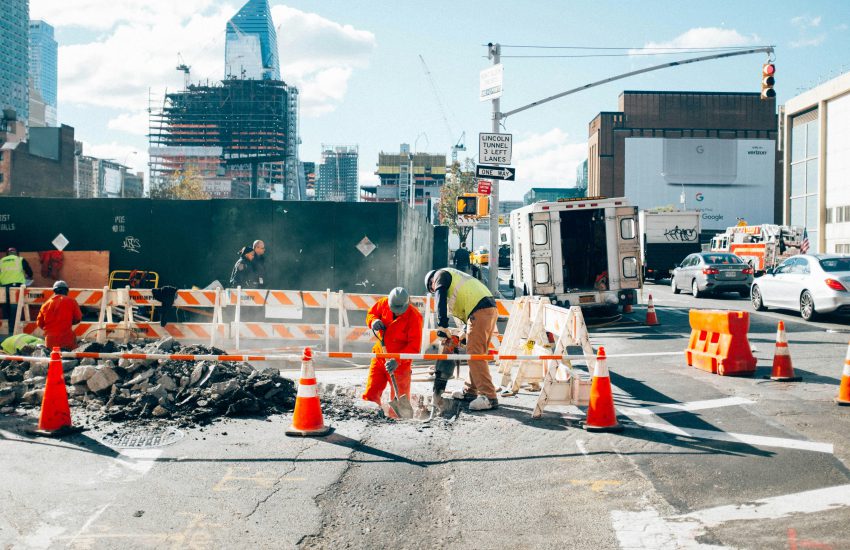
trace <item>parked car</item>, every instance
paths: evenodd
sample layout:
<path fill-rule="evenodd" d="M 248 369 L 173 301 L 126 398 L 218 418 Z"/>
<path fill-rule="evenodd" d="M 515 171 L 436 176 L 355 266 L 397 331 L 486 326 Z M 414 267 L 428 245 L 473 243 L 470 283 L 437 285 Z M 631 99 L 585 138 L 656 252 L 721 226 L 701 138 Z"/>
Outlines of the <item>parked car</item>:
<path fill-rule="evenodd" d="M 672 290 L 676 295 L 687 288 L 697 298 L 710 293 L 733 292 L 738 292 L 741 297 L 748 297 L 753 279 L 753 268 L 734 254 L 724 253 L 701 252 L 688 255 L 679 266 L 673 270 L 671 281 Z"/>
<path fill-rule="evenodd" d="M 802 318 L 808 321 L 813 320 L 821 313 L 842 312 L 850 311 L 850 257 L 846 256 L 819 254 L 795 255 L 787 259 L 774 269 L 768 269 L 765 274 L 754 281 L 751 290 L 751 302 L 755 310 L 762 311 L 769 307 L 799 311 Z"/>
<path fill-rule="evenodd" d="M 478 250 L 473 253 L 471 257 L 471 264 L 479 266 L 488 265 L 489 255 L 488 249 L 482 246 L 478 248 Z"/>

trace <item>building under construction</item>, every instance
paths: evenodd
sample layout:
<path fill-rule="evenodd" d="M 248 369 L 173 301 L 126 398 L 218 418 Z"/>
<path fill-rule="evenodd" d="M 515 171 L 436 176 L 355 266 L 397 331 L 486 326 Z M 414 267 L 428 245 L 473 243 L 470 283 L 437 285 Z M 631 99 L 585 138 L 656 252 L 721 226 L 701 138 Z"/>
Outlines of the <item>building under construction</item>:
<path fill-rule="evenodd" d="M 150 179 L 152 196 L 167 196 L 181 174 L 192 167 L 203 179 L 205 192 L 211 197 L 252 198 L 273 196 L 284 199 L 299 200 L 304 198 L 303 182 L 299 183 L 297 146 L 298 142 L 298 89 L 279 80 L 229 79 L 213 85 L 187 85 L 185 90 L 166 94 L 160 110 L 150 110 Z"/>

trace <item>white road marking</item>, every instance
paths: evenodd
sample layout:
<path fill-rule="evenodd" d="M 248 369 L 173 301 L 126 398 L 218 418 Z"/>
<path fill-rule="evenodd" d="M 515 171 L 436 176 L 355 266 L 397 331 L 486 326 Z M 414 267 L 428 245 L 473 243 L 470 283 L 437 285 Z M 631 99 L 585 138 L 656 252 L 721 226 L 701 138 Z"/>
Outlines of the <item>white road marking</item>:
<path fill-rule="evenodd" d="M 621 549 L 665 548 L 696 549 L 716 549 L 725 547 L 700 543 L 696 539 L 704 535 L 707 528 L 718 526 L 731 521 L 750 520 L 760 521 L 780 519 L 795 514 L 811 514 L 850 506 L 850 485 L 841 485 L 791 494 L 765 498 L 757 501 L 716 507 L 664 518 L 651 506 L 640 512 L 612 511 L 611 518 Z"/>
<path fill-rule="evenodd" d="M 644 423 L 638 422 L 642 427 L 686 437 L 741 443 L 758 446 L 784 448 L 833 454 L 834 450 L 833 444 L 786 438 L 781 438 L 728 432 L 683 428 L 666 423 L 648 422 Z"/>
<path fill-rule="evenodd" d="M 620 412 L 630 417 L 633 415 L 642 416 L 647 416 L 655 414 L 664 414 L 680 412 L 689 412 L 701 410 L 741 405 L 754 404 L 755 402 L 746 398 L 736 397 L 718 398 L 717 399 L 665 404 L 645 407 L 618 407 Z"/>
<path fill-rule="evenodd" d="M 587 456 L 588 452 L 584 444 L 584 440 L 576 440 L 576 446 L 581 453 L 585 456 Z"/>

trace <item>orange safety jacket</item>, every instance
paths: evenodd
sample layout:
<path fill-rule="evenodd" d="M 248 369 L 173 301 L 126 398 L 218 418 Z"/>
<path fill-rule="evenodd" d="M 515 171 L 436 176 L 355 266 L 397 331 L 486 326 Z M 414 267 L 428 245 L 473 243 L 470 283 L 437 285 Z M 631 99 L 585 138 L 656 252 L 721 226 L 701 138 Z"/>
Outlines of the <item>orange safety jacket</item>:
<path fill-rule="evenodd" d="M 410 305 L 404 313 L 395 318 L 389 306 L 387 297 L 383 297 L 369 309 L 366 318 L 367 326 L 371 326 L 376 319 L 380 319 L 386 327 L 383 336 L 385 347 L 388 353 L 419 353 L 421 344 L 423 325 L 423 317 L 416 307 Z M 411 360 L 399 361 L 399 367 L 404 363 L 409 364 Z"/>
<path fill-rule="evenodd" d="M 76 337 L 72 329 L 73 325 L 79 323 L 82 318 L 81 310 L 74 299 L 60 294 L 55 294 L 42 305 L 37 318 L 37 324 L 45 333 L 46 346 L 50 349 L 57 347 L 65 349 L 73 349 L 76 345 Z"/>

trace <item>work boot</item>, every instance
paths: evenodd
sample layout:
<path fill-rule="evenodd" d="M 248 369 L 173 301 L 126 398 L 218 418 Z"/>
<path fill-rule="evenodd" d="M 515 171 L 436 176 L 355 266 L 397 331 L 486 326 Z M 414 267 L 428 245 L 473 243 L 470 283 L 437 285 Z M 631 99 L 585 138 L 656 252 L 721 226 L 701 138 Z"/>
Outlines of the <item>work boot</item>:
<path fill-rule="evenodd" d="M 451 393 L 451 398 L 455 400 L 469 401 L 473 401 L 479 396 L 476 394 L 467 393 L 463 391 L 458 390 Z"/>
<path fill-rule="evenodd" d="M 488 398 L 480 394 L 477 398 L 472 401 L 469 405 L 469 410 L 474 411 L 481 411 L 495 409 L 498 405 L 498 400 L 495 398 Z"/>

